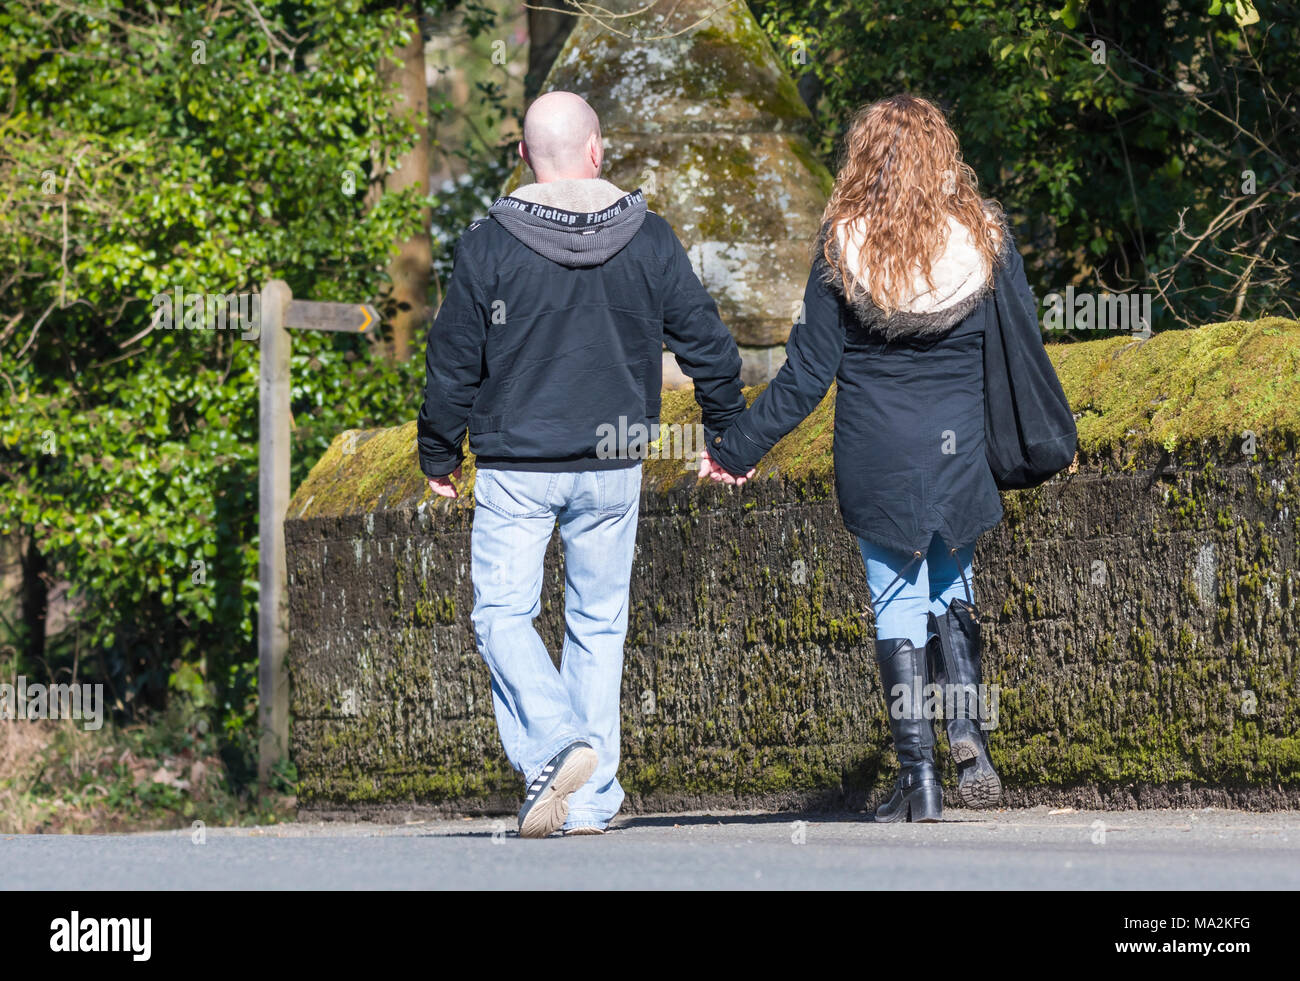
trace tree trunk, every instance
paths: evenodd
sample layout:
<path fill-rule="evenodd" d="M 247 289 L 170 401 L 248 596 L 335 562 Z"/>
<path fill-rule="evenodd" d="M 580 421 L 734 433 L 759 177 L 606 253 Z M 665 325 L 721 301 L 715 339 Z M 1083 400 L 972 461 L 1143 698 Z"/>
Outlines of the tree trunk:
<path fill-rule="evenodd" d="M 21 606 L 22 622 L 25 628 L 23 651 L 25 665 L 29 668 L 44 663 L 46 639 L 46 626 L 48 611 L 48 587 L 45 558 L 38 548 L 34 534 L 28 534 L 22 553 L 22 589 Z"/>
<path fill-rule="evenodd" d="M 540 93 L 543 82 L 559 52 L 578 19 L 574 14 L 531 8 L 527 10 L 529 39 L 528 69 L 525 79 L 525 100 L 530 101 Z"/>
<path fill-rule="evenodd" d="M 409 16 L 413 36 L 409 42 L 397 51 L 395 60 L 385 61 L 381 74 L 396 94 L 396 112 L 410 114 L 417 127 L 417 138 L 412 150 L 400 159 L 395 170 L 384 179 L 384 191 L 394 192 L 414 187 L 423 195 L 428 195 L 431 155 L 429 142 L 427 89 L 423 39 L 419 27 L 418 8 L 413 8 Z M 397 306 L 392 321 L 391 353 L 396 360 L 409 360 L 416 340 L 422 338 L 428 311 L 428 291 L 432 261 L 432 248 L 428 227 L 431 214 L 426 208 L 422 213 L 422 228 L 418 233 L 400 244 L 398 254 L 390 264 L 389 273 L 392 282 L 390 296 Z"/>

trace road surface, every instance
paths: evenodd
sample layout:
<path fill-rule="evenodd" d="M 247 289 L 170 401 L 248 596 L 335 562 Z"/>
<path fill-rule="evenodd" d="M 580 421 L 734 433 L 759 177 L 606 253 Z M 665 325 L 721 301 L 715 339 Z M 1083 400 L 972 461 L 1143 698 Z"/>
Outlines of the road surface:
<path fill-rule="evenodd" d="M 878 825 L 862 814 L 701 813 L 625 817 L 607 836 L 524 840 L 516 837 L 512 818 L 433 820 L 394 825 L 307 822 L 267 827 L 94 836 L 0 836 L 0 889 L 65 889 L 496 889 L 500 888 L 799 889 L 1137 889 L 1214 890 L 1300 889 L 1300 812 L 1249 813 L 1214 809 L 1107 812 L 1054 811 L 1035 808 L 993 812 L 949 811 L 938 825 Z"/>

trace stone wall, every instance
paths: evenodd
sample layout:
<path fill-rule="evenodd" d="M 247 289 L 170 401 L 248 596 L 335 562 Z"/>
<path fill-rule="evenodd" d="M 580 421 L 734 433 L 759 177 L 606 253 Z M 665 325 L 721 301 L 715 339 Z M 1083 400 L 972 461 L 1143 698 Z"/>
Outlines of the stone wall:
<path fill-rule="evenodd" d="M 975 583 L 988 641 L 986 679 L 1001 686 L 991 749 L 1007 786 L 1006 804 L 1295 806 L 1300 799 L 1296 666 L 1299 510 L 1295 414 L 1300 403 L 1300 323 L 1274 320 L 1158 335 L 1146 344 L 1119 337 L 1052 350 L 1079 421 L 1081 452 L 1076 468 L 1037 490 L 1005 494 L 1006 521 L 978 544 Z M 729 807 L 863 807 L 883 794 L 893 768 L 861 559 L 839 520 L 830 472 L 833 390 L 821 407 L 766 458 L 759 478 L 740 490 L 696 483 L 679 459 L 647 462 L 623 689 L 623 781 L 629 810 Z M 455 503 L 429 500 L 413 454 L 414 423 L 393 429 L 341 435 L 296 493 L 286 527 L 290 569 L 292 744 L 302 809 L 317 813 L 514 812 L 522 786 L 500 752 L 492 715 L 488 673 L 475 649 L 470 621 L 470 495 Z M 562 632 L 562 558 L 552 544 L 539 629 L 555 651 Z M 665 422 L 699 419 L 689 393 L 666 394 Z"/>

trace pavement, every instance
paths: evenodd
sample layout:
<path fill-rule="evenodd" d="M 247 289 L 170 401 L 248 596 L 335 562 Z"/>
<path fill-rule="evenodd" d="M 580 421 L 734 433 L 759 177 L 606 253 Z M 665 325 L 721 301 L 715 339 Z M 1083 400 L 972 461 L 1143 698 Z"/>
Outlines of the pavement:
<path fill-rule="evenodd" d="M 1216 809 L 1091 812 L 1042 808 L 987 812 L 948 810 L 942 823 L 931 825 L 876 825 L 866 814 L 788 814 L 729 812 L 629 816 L 604 836 L 520 840 L 513 818 L 412 820 L 400 825 L 324 822 L 115 835 L 12 835 L 0 837 L 0 890 L 512 889 L 911 889 L 1250 890 L 1300 888 L 1300 812 L 1251 813 Z"/>

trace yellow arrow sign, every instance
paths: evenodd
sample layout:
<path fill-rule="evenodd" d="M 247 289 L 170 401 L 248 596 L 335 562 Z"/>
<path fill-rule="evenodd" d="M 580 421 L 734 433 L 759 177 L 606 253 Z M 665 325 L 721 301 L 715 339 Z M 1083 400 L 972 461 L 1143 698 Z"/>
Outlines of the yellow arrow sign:
<path fill-rule="evenodd" d="M 352 332 L 366 332 L 378 319 L 378 312 L 372 305 L 331 302 L 292 300 L 287 307 L 284 326 L 290 329 L 301 329 Z"/>

